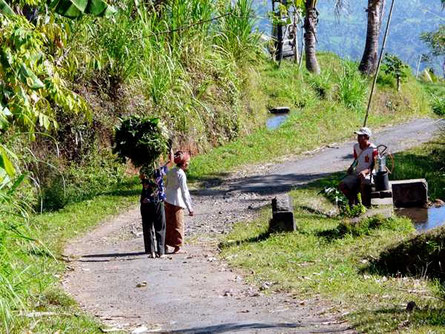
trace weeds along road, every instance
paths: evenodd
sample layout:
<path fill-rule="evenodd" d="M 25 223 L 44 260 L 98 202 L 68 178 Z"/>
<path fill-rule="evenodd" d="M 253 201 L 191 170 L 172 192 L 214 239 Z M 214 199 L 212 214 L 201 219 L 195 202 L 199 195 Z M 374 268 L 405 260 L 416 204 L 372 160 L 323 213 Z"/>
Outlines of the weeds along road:
<path fill-rule="evenodd" d="M 352 141 L 339 145 L 335 144 L 280 163 L 248 167 L 223 180 L 210 184 L 192 193 L 195 209 L 195 217 L 186 217 L 187 254 L 176 255 L 161 259 L 150 259 L 144 254 L 139 209 L 136 208 L 107 221 L 88 234 L 73 241 L 66 247 L 65 254 L 71 261 L 69 269 L 63 281 L 64 288 L 74 297 L 85 310 L 98 317 L 108 326 L 130 331 L 137 329 L 141 332 L 184 333 L 355 333 L 347 324 L 341 321 L 341 310 L 320 299 L 304 300 L 299 296 L 282 293 L 271 293 L 246 284 L 240 274 L 233 271 L 216 258 L 218 236 L 229 231 L 232 223 L 252 219 L 258 209 L 268 203 L 275 194 L 286 192 L 291 188 L 345 169 L 352 161 Z M 392 152 L 402 151 L 430 140 L 440 127 L 445 125 L 443 120 L 419 119 L 377 132 L 373 138 L 374 144 L 387 144 Z"/>

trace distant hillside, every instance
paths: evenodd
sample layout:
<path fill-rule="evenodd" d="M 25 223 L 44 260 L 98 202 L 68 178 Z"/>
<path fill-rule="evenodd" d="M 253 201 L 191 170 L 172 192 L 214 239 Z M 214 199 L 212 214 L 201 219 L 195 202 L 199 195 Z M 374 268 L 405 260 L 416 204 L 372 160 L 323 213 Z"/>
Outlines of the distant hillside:
<path fill-rule="evenodd" d="M 442 11 L 440 0 L 400 0 L 396 1 L 387 48 L 388 52 L 396 54 L 414 68 L 420 55 L 428 50 L 419 37 L 420 33 L 434 30 L 441 24 L 445 24 L 445 11 Z M 337 17 L 334 11 L 334 1 L 323 0 L 319 2 L 320 19 L 318 31 L 318 50 L 331 51 L 343 57 L 348 57 L 355 60 L 360 60 L 364 47 L 366 32 L 366 10 L 367 0 L 348 0 L 349 6 Z M 258 21 L 259 29 L 270 35 L 270 24 L 267 19 L 267 11 L 271 10 L 271 2 L 263 0 L 254 0 L 258 15 L 263 18 Z M 390 0 L 387 0 L 385 11 L 387 17 L 390 7 Z"/>

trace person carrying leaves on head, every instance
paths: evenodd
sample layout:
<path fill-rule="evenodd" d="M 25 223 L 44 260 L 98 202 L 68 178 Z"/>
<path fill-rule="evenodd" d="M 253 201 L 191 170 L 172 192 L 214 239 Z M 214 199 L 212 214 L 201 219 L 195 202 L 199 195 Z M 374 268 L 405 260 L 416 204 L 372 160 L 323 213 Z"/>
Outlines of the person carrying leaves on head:
<path fill-rule="evenodd" d="M 366 206 L 370 206 L 370 200 L 369 195 L 366 189 L 371 183 L 372 170 L 374 169 L 376 156 L 378 155 L 377 147 L 369 141 L 372 134 L 371 130 L 367 127 L 363 127 L 354 132 L 357 136 L 358 143 L 354 144 L 353 150 L 354 158 L 355 160 L 348 170 L 348 175 L 340 182 L 339 187 L 348 199 L 350 205 L 357 204 L 357 195 L 360 191 L 362 198 L 362 203 Z"/>
<path fill-rule="evenodd" d="M 167 173 L 166 202 L 165 200 L 166 223 L 166 248 L 169 246 L 174 248 L 173 253 L 179 253 L 184 243 L 184 209 L 188 209 L 190 217 L 194 215 L 192 205 L 191 199 L 187 185 L 187 180 L 185 172 L 188 168 L 190 159 L 188 152 L 178 151 L 174 155 L 174 163 L 177 165 Z"/>
<path fill-rule="evenodd" d="M 172 159 L 172 151 L 170 154 L 170 160 L 164 165 L 156 169 L 145 174 L 141 172 L 140 179 L 141 177 L 143 187 L 140 200 L 145 252 L 148 253 L 150 258 L 159 257 L 163 257 L 165 252 L 165 229 L 166 225 L 164 203 L 166 197 L 163 177 L 167 174 L 169 165 Z"/>

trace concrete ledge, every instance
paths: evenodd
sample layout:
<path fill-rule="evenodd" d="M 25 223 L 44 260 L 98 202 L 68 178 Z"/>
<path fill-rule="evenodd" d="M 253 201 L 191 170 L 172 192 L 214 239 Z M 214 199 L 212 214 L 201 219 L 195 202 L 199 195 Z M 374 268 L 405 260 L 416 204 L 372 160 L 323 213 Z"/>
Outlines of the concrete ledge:
<path fill-rule="evenodd" d="M 286 106 L 276 106 L 278 107 L 274 107 L 270 109 L 269 108 L 270 113 L 275 114 L 285 114 L 290 112 L 290 108 Z"/>
<path fill-rule="evenodd" d="M 428 201 L 428 185 L 426 179 L 411 179 L 405 180 L 390 181 L 391 186 L 393 195 L 393 202 L 396 207 L 422 207 L 426 205 Z"/>
<path fill-rule="evenodd" d="M 375 191 L 371 192 L 371 198 L 373 199 L 382 198 L 380 199 L 387 198 L 392 198 L 392 191 L 390 190 L 384 190 L 382 191 Z"/>

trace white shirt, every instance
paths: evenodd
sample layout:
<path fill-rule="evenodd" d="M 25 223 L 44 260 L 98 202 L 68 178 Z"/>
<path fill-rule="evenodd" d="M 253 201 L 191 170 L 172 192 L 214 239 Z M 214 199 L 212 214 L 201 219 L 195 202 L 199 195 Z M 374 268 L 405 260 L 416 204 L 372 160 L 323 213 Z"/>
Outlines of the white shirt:
<path fill-rule="evenodd" d="M 359 145 L 357 142 L 354 146 L 354 158 L 358 160 L 357 161 L 356 171 L 355 171 L 357 174 L 366 169 L 370 168 L 372 163 L 377 155 L 378 154 L 377 149 L 375 145 L 371 143 L 368 147 L 363 150 L 361 150 Z"/>
<path fill-rule="evenodd" d="M 175 167 L 168 171 L 167 175 L 166 196 L 166 202 L 173 205 L 183 208 L 187 208 L 191 212 L 193 211 L 192 206 L 191 199 L 187 185 L 187 180 L 186 175 L 182 169 L 178 167 Z"/>

